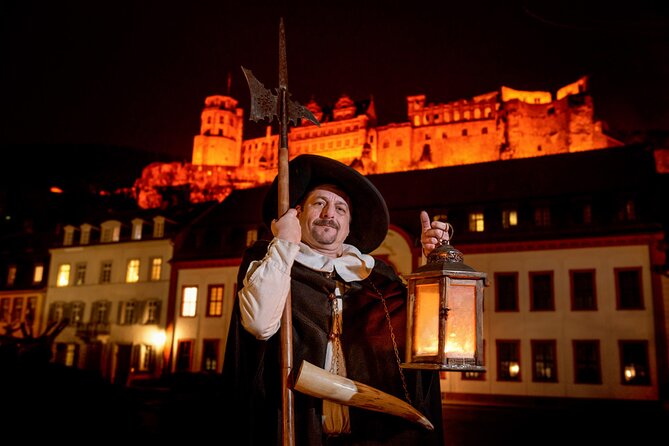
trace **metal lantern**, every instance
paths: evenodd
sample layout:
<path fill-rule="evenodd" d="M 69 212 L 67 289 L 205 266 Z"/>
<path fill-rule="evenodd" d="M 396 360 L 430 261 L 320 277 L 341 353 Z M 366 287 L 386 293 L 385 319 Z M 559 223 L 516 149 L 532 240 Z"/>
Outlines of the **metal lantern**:
<path fill-rule="evenodd" d="M 401 365 L 405 368 L 434 369 L 446 371 L 485 371 L 482 358 L 483 352 L 482 330 L 483 290 L 487 283 L 487 274 L 476 270 L 463 263 L 463 254 L 449 244 L 454 229 L 447 223 L 446 237 L 437 248 L 430 253 L 426 264 L 406 276 L 408 283 L 408 306 L 406 362 Z"/>

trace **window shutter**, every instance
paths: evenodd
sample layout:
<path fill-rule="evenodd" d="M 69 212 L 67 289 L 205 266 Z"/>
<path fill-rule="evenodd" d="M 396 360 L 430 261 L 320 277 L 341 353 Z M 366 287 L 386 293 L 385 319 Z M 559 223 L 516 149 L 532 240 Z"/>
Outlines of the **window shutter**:
<path fill-rule="evenodd" d="M 136 344 L 132 346 L 131 361 L 131 369 L 135 371 L 139 369 L 140 350 L 141 346 Z"/>
<path fill-rule="evenodd" d="M 120 325 L 124 325 L 125 322 L 124 318 L 126 302 L 122 301 L 123 302 L 119 302 L 118 306 L 117 315 L 117 323 Z"/>
<path fill-rule="evenodd" d="M 55 315 L 56 305 L 55 303 L 51 303 L 49 306 L 48 315 L 48 322 L 50 323 L 55 321 Z"/>
<path fill-rule="evenodd" d="M 146 303 L 145 299 L 140 301 L 136 301 L 135 304 L 134 320 L 133 323 L 135 324 L 139 324 L 144 325 L 146 322 L 145 307 L 146 309 Z"/>

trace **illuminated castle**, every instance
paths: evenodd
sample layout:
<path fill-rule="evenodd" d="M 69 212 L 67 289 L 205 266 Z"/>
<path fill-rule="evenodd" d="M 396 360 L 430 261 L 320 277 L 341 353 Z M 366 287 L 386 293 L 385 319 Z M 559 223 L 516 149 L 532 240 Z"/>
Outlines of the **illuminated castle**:
<path fill-rule="evenodd" d="M 623 145 L 603 133 L 601 123 L 595 120 L 592 97 L 589 93 L 587 76 L 559 89 L 555 95 L 544 91 L 521 91 L 502 86 L 500 90 L 452 102 L 436 104 L 426 103 L 425 95 L 407 96 L 407 122 L 378 125 L 373 99 L 356 102 L 344 94 L 331 109 L 323 108 L 313 100 L 305 105 L 321 123 L 320 128 L 307 121 L 289 130 L 289 158 L 305 153 L 327 156 L 352 166 L 363 174 L 395 172 L 584 151 Z M 238 101 L 228 96 L 216 95 L 207 97 L 201 116 L 200 134 L 195 136 L 191 163 L 155 163 L 146 167 L 134 185 L 139 205 L 144 208 L 164 207 L 169 195 L 179 193 L 192 202 L 216 200 L 221 201 L 235 189 L 254 187 L 271 181 L 277 173 L 278 134 L 272 134 L 268 125 L 265 136 L 243 140 L 244 111 L 237 107 Z"/>

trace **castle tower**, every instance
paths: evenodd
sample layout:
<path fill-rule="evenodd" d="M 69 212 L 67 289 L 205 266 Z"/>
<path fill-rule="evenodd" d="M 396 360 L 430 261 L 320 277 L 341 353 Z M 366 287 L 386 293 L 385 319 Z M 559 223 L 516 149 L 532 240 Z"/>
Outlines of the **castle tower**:
<path fill-rule="evenodd" d="M 201 114 L 201 127 L 200 134 L 194 137 L 192 160 L 192 165 L 212 165 L 236 167 L 241 164 L 243 121 L 243 109 L 237 107 L 238 101 L 228 96 L 216 95 L 205 98 L 205 106 Z"/>

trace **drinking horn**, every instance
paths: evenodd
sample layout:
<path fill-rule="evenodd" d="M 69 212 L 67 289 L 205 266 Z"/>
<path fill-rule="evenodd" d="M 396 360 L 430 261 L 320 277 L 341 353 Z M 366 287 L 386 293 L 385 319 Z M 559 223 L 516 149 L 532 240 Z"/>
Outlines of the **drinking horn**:
<path fill-rule="evenodd" d="M 430 421 L 410 404 L 394 396 L 359 382 L 329 372 L 304 360 L 297 374 L 293 388 L 298 391 L 305 394 L 344 405 L 357 407 L 398 416 L 419 424 L 430 431 L 435 428 Z"/>

